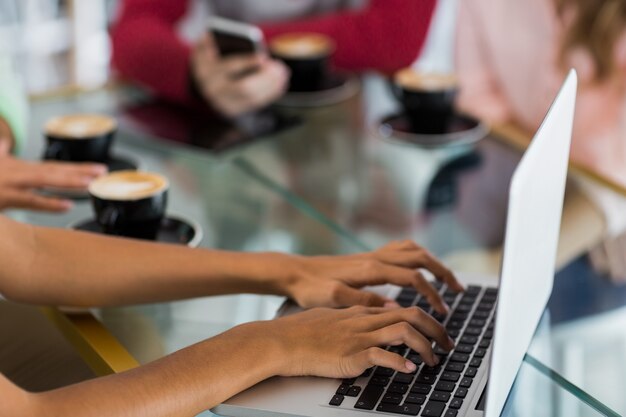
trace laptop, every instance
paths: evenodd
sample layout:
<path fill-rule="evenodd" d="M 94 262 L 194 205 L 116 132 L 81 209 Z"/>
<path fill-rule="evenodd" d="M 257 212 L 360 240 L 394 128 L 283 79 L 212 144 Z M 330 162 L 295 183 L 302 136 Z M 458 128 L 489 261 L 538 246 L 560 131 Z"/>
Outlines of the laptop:
<path fill-rule="evenodd" d="M 371 415 L 444 417 L 496 417 L 500 415 L 552 290 L 574 112 L 577 83 L 576 72 L 571 71 L 532 142 L 520 161 L 511 180 L 505 238 L 499 284 L 499 288 L 484 286 L 494 280 L 477 277 L 459 277 L 467 284 L 467 291 L 459 294 L 449 291 L 444 284 L 434 283 L 451 307 L 450 313 L 445 316 L 434 315 L 446 328 L 456 342 L 455 351 L 448 353 L 439 350 L 441 364 L 432 368 L 423 363 L 418 354 L 405 346 L 387 347 L 419 365 L 413 374 L 398 373 L 388 368 L 372 367 L 358 377 L 342 380 L 311 377 L 286 378 L 278 377 L 267 380 L 239 394 L 211 410 L 219 415 L 240 417 L 259 416 L 365 417 Z M 416 305 L 431 313 L 430 305 L 411 288 L 384 286 L 373 290 L 394 298 L 403 306 Z M 280 314 L 291 314 L 296 309 L 292 306 L 281 309 Z"/>

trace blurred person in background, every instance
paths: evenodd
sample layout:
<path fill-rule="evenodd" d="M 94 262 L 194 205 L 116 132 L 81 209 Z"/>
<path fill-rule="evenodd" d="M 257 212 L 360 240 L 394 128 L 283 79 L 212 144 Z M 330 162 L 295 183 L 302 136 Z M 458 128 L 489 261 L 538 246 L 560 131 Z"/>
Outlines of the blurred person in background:
<path fill-rule="evenodd" d="M 456 60 L 461 89 L 458 104 L 460 108 L 492 123 L 514 122 L 530 132 L 537 129 L 569 68 L 574 67 L 578 72 L 580 84 L 577 100 L 571 156 L 573 160 L 626 186 L 626 0 L 589 1 L 585 0 L 474 0 L 460 2 L 460 8 Z"/>
<path fill-rule="evenodd" d="M 436 0 L 278 0 L 271 1 L 235 0 L 180 1 L 158 0 L 123 0 L 118 20 L 112 29 L 113 64 L 122 76 L 146 86 L 158 95 L 177 102 L 190 103 L 198 95 L 215 110 L 226 116 L 233 117 L 263 107 L 279 98 L 287 88 L 289 73 L 281 62 L 262 55 L 239 56 L 221 59 L 210 36 L 206 34 L 205 20 L 210 14 L 260 25 L 267 42 L 279 35 L 292 32 L 311 32 L 327 35 L 335 41 L 337 47 L 333 57 L 335 68 L 352 71 L 373 70 L 388 73 L 409 65 L 418 57 L 427 33 Z M 231 77 L 242 69 L 256 64 L 260 69 L 242 80 Z"/>
<path fill-rule="evenodd" d="M 27 131 L 28 110 L 26 94 L 22 89 L 11 58 L 0 53 L 0 211 L 12 208 L 20 208 L 54 212 L 62 212 L 71 208 L 73 204 L 70 200 L 42 195 L 37 193 L 38 189 L 47 187 L 77 190 L 84 190 L 92 179 L 106 172 L 106 167 L 99 164 L 85 164 L 50 162 L 30 162 L 21 160 L 15 157 L 25 146 Z"/>
<path fill-rule="evenodd" d="M 569 68 L 574 67 L 580 76 L 571 153 L 572 161 L 621 185 L 626 188 L 626 0 L 605 0 L 599 1 L 577 0 L 473 0 L 460 2 L 460 9 L 456 51 L 456 63 L 460 86 L 458 107 L 494 124 L 512 122 L 529 131 L 537 129 Z M 604 211 L 607 228 L 607 239 L 590 254 L 595 266 L 615 279 L 626 281 L 626 203 L 623 196 L 579 178 L 580 183 L 594 202 Z"/>

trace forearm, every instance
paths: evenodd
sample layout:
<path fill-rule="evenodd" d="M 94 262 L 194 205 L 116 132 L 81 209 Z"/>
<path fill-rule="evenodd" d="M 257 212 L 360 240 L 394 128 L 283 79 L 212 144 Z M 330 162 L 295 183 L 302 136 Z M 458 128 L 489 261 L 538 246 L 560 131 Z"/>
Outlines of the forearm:
<path fill-rule="evenodd" d="M 238 253 L 214 250 L 192 249 L 180 246 L 109 237 L 60 229 L 42 228 L 3 220 L 9 224 L 5 228 L 15 239 L 4 243 L 0 257 L 3 265 L 11 265 L 0 272 L 5 283 L 2 291 L 7 297 L 17 301 L 40 304 L 80 306 L 100 306 L 144 303 L 211 295 L 240 293 L 285 294 L 284 285 L 288 280 L 292 263 L 296 258 L 286 255 L 271 253 Z"/>
<path fill-rule="evenodd" d="M 37 412 L 32 415 L 89 417 L 110 416 L 156 417 L 167 416 L 193 416 L 222 402 L 239 392 L 278 373 L 278 365 L 271 358 L 281 357 L 274 352 L 278 349 L 270 335 L 257 331 L 252 342 L 248 330 L 265 326 L 264 322 L 240 326 L 218 336 L 185 349 L 149 364 L 121 374 L 109 376 L 34 396 Z"/>

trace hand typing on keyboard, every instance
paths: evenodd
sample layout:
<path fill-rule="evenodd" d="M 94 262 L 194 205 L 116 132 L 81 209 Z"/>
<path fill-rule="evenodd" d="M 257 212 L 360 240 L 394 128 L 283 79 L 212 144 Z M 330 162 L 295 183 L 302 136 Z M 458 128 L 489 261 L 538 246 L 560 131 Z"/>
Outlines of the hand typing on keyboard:
<path fill-rule="evenodd" d="M 306 308 L 322 306 L 327 307 L 343 307 L 355 305 L 376 306 L 397 306 L 396 302 L 373 293 L 361 290 L 362 287 L 389 283 L 405 287 L 414 287 L 439 314 L 447 314 L 448 307 L 442 296 L 424 277 L 420 269 L 428 270 L 439 280 L 455 291 L 463 291 L 463 287 L 445 266 L 426 250 L 409 240 L 390 243 L 375 251 L 355 255 L 306 257 L 293 258 L 295 265 L 290 269 L 294 272 L 282 284 L 282 292 L 289 296 L 302 307 Z"/>
<path fill-rule="evenodd" d="M 318 308 L 268 322 L 266 334 L 271 335 L 279 347 L 276 360 L 280 367 L 279 374 L 285 376 L 311 375 L 328 377 L 345 378 L 357 377 L 373 366 L 378 366 L 404 373 L 411 373 L 417 369 L 414 362 L 393 351 L 386 350 L 379 346 L 407 346 L 419 355 L 427 365 L 435 366 L 440 362 L 433 350 L 431 339 L 447 352 L 454 348 L 454 342 L 448 336 L 443 326 L 419 308 L 386 308 L 357 306 L 341 310 Z"/>

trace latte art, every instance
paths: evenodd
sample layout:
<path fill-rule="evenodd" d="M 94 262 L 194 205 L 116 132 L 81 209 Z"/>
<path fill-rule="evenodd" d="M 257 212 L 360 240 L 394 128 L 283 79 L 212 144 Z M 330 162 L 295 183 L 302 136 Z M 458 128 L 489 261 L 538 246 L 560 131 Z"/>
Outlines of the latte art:
<path fill-rule="evenodd" d="M 330 54 L 334 48 L 334 42 L 326 36 L 313 33 L 292 33 L 277 37 L 271 41 L 270 46 L 271 52 L 280 57 L 301 59 L 314 58 Z"/>
<path fill-rule="evenodd" d="M 426 72 L 422 73 L 418 72 L 411 68 L 405 68 L 405 69 L 398 71 L 395 76 L 395 81 L 397 85 L 408 90 L 424 90 L 428 91 L 445 90 L 451 89 L 456 87 L 457 83 L 456 77 L 452 74 L 434 73 L 435 72 L 428 73 Z"/>
<path fill-rule="evenodd" d="M 108 200 L 134 200 L 151 197 L 167 189 L 169 185 L 166 178 L 158 174 L 146 172 L 132 171 L 119 171 L 99 178 L 95 180 L 90 184 L 89 189 L 90 194 L 101 199 Z"/>
<path fill-rule="evenodd" d="M 70 139 L 85 139 L 106 134 L 111 132 L 116 129 L 117 125 L 116 121 L 111 117 L 105 115 L 89 114 L 73 114 L 54 118 L 48 121 L 44 127 L 44 131 L 46 135 Z"/>

